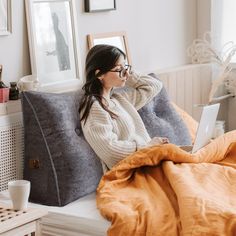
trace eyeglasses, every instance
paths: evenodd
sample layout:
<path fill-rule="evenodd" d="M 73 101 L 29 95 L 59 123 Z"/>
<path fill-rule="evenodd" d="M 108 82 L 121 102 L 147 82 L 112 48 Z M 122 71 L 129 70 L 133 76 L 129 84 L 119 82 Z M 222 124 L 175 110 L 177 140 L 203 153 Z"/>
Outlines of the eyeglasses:
<path fill-rule="evenodd" d="M 119 77 L 122 78 L 126 76 L 127 72 L 130 73 L 131 71 L 131 67 L 133 66 L 129 65 L 125 65 L 124 67 L 118 70 L 110 70 L 110 72 L 118 72 L 119 73 Z"/>

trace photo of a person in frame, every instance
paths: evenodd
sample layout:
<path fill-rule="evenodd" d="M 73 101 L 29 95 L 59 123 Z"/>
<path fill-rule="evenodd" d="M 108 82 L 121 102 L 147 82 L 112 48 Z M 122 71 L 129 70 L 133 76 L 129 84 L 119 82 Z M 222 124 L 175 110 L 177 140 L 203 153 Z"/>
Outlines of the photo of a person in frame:
<path fill-rule="evenodd" d="M 52 17 L 53 27 L 55 34 L 56 42 L 55 46 L 55 50 L 50 52 L 46 51 L 47 56 L 54 55 L 52 56 L 57 56 L 57 57 L 59 68 L 60 71 L 69 70 L 71 69 L 70 62 L 69 53 L 69 49 L 64 37 L 62 33 L 59 28 L 59 19 L 57 14 L 56 13 L 52 13 Z"/>

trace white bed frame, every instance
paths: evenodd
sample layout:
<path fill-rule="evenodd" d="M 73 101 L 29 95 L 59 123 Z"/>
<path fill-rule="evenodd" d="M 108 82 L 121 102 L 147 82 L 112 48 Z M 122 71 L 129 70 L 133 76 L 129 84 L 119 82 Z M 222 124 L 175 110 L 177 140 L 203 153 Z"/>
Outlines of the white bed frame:
<path fill-rule="evenodd" d="M 211 84 L 211 66 L 206 64 L 202 65 L 188 65 L 166 70 L 156 71 L 160 78 L 163 82 L 172 101 L 173 101 L 197 120 L 199 120 L 201 110 L 199 107 L 195 107 L 195 104 L 203 104 L 207 103 L 209 93 Z M 10 115 L 0 116 L 0 169 L 0 191 L 7 190 L 7 182 L 16 178 L 21 178 L 23 170 L 22 171 L 23 153 L 23 129 L 21 113 L 18 113 L 11 118 Z M 55 226 L 45 223 L 45 219 L 50 218 L 50 215 L 42 221 L 42 228 L 44 233 L 41 235 L 60 235 L 54 233 L 53 227 Z M 86 235 L 83 230 L 80 233 L 79 230 L 75 232 L 75 228 L 71 227 L 71 229 L 62 229 L 61 235 L 81 235 L 79 236 Z M 226 115 L 226 112 L 222 113 Z M 63 222 L 60 222 L 63 226 Z"/>

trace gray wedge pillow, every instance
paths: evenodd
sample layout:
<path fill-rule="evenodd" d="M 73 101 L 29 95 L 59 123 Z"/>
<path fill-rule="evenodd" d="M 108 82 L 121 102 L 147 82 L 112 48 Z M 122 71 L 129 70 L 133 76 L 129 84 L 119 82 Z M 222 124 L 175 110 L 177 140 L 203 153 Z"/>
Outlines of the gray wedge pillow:
<path fill-rule="evenodd" d="M 171 104 L 170 100 L 165 88 L 164 89 L 164 85 L 162 89 L 159 93 L 154 99 L 138 111 L 141 117 L 150 136 L 153 137 L 157 136 L 162 137 L 167 137 L 171 143 L 178 145 L 191 145 L 191 137 L 187 127 L 182 119 Z M 157 75 L 153 74 L 150 74 L 154 79 L 158 79 Z"/>
<path fill-rule="evenodd" d="M 57 94 L 38 92 L 24 92 L 22 95 L 22 106 L 24 125 L 24 141 L 25 145 L 24 166 L 24 179 L 31 181 L 31 186 L 30 201 L 47 205 L 59 206 L 63 206 L 85 195 L 95 191 L 103 172 L 101 164 L 98 158 L 84 138 L 80 125 L 78 111 L 80 98 L 82 91 L 65 94 Z"/>

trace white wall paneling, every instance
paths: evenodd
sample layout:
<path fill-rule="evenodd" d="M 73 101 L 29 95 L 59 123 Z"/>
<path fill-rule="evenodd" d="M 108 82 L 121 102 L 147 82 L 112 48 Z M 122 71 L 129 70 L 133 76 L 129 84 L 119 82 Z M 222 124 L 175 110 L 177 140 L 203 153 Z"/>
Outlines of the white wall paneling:
<path fill-rule="evenodd" d="M 194 118 L 199 121 L 202 111 L 202 107 L 196 105 L 203 104 L 208 104 L 208 98 L 211 87 L 212 79 L 212 68 L 210 64 L 198 64 L 196 65 L 190 65 L 164 70 L 156 71 L 163 83 L 169 95 L 171 100 L 177 104 L 180 107 L 186 111 Z M 233 107 L 235 107 L 236 101 L 236 100 L 231 98 L 221 101 L 221 105 L 217 120 L 224 120 L 226 123 L 226 130 L 230 130 L 235 129 L 236 125 L 235 118 L 234 120 L 235 115 L 230 115 L 233 111 Z M 230 101 L 230 105 L 228 105 L 228 101 Z M 227 112 L 231 110 L 231 113 Z"/>
<path fill-rule="evenodd" d="M 210 90 L 211 84 L 211 66 L 207 64 L 201 65 L 191 65 L 180 67 L 175 68 L 170 70 L 171 71 L 165 70 L 156 72 L 160 78 L 163 82 L 169 95 L 171 100 L 177 104 L 180 107 L 186 111 L 191 115 L 197 120 L 199 120 L 201 113 L 201 107 L 196 107 L 196 105 L 201 104 L 206 104 L 208 101 L 208 95 Z"/>

